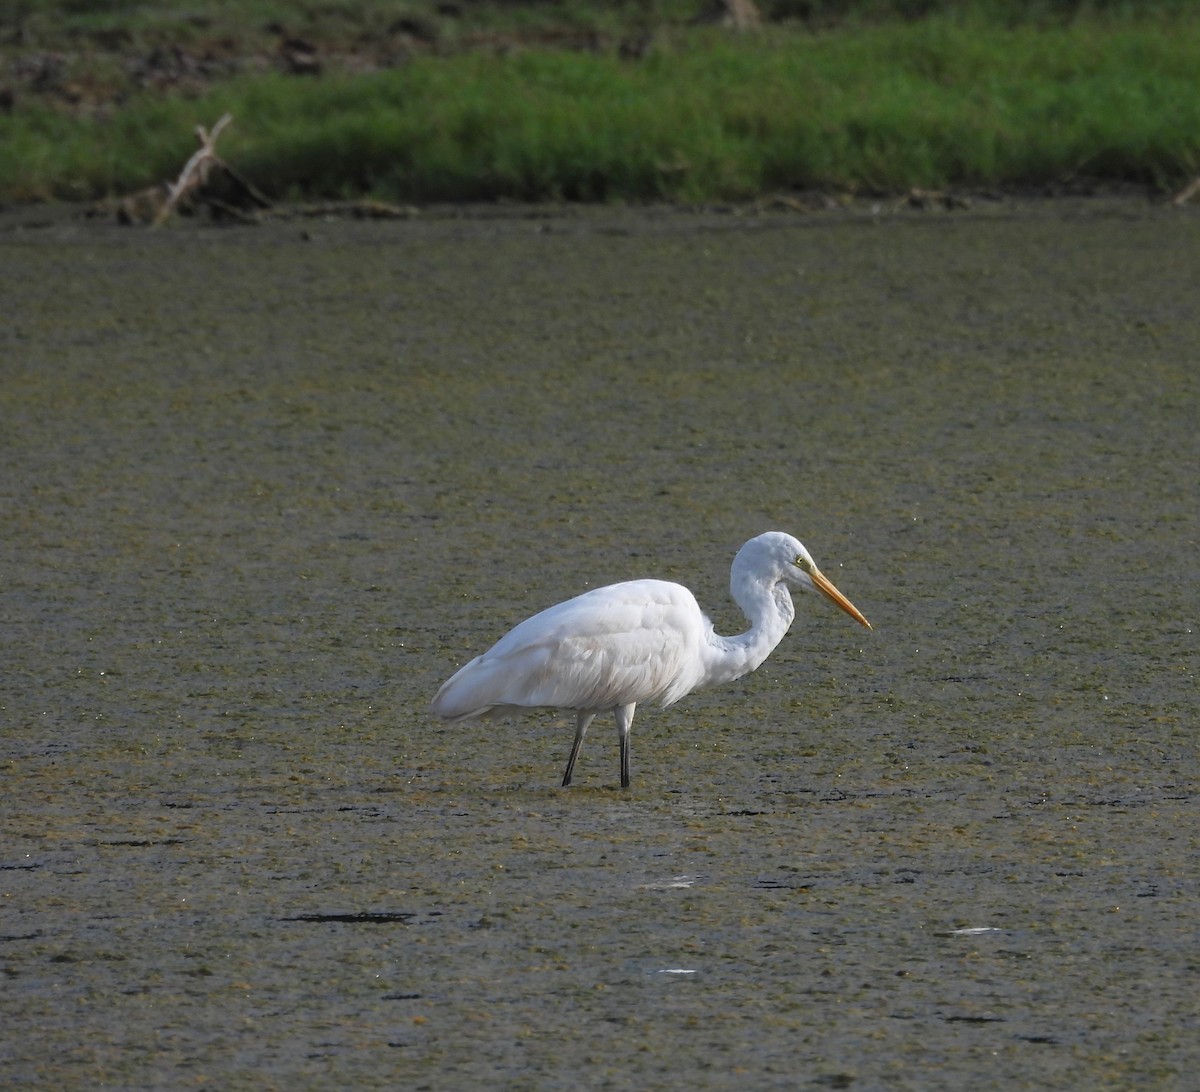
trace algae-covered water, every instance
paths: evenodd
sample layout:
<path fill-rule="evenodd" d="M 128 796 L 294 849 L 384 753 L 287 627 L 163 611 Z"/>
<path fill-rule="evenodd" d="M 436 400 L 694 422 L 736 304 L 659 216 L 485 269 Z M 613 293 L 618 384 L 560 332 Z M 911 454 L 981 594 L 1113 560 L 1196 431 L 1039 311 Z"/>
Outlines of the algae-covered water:
<path fill-rule="evenodd" d="M 0 967 L 0 1081 L 15 1087 L 1128 1089 L 1188 1087 L 1200 1062 L 1200 915 L 1197 704 L 1200 221 L 1192 211 L 1095 200 L 913 214 L 861 209 L 805 217 L 622 210 L 429 214 L 410 221 L 128 231 L 61 217 L 10 216 L 0 232 L 0 611 Z M 876 627 L 870 634 L 814 596 L 802 600 L 794 629 L 759 673 L 666 710 L 641 709 L 633 731 L 633 788 L 621 792 L 613 729 L 596 722 L 569 790 L 558 788 L 572 723 L 552 712 L 464 727 L 439 724 L 425 708 L 439 681 L 528 613 L 602 582 L 654 574 L 688 583 L 725 633 L 742 626 L 724 585 L 740 542 L 771 527 L 793 532 Z"/>

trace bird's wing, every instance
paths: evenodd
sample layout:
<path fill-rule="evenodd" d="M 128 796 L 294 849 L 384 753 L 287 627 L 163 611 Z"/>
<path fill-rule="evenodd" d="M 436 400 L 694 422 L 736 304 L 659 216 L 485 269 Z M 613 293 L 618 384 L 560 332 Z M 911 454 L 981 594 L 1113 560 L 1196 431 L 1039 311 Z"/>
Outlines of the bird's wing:
<path fill-rule="evenodd" d="M 434 699 L 434 711 L 449 718 L 464 719 L 499 707 L 547 707 L 598 711 L 636 702 L 672 703 L 696 686 L 701 668 L 699 648 L 710 625 L 687 588 L 667 582 L 646 579 L 597 589 L 555 606 L 520 623 L 487 652 L 466 665 L 445 684 Z"/>

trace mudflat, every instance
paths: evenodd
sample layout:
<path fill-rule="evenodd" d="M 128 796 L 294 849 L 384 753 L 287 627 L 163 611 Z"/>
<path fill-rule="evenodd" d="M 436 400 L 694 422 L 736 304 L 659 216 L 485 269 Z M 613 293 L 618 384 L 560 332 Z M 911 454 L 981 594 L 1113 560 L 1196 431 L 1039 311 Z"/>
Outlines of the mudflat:
<path fill-rule="evenodd" d="M 1180 1087 L 1200 1062 L 1197 697 L 1200 218 L 1191 210 L 1109 200 L 983 203 L 956 213 L 856 209 L 813 215 L 629 209 L 436 210 L 403 223 L 324 222 L 134 230 L 27 212 L 0 221 L 1 572 L 0 807 L 0 1075 L 15 1086 L 57 1088 L 605 1088 L 1108 1089 Z M 573 726 L 555 713 L 447 727 L 426 711 L 438 683 L 524 616 L 589 587 L 643 575 L 687 583 L 724 633 L 744 625 L 725 591 L 730 558 L 744 539 L 772 527 L 794 533 L 876 627 L 868 634 L 816 596 L 803 599 L 792 632 L 757 674 L 636 719 L 631 790 L 617 789 L 617 743 L 598 719 L 568 790 L 557 787 Z"/>

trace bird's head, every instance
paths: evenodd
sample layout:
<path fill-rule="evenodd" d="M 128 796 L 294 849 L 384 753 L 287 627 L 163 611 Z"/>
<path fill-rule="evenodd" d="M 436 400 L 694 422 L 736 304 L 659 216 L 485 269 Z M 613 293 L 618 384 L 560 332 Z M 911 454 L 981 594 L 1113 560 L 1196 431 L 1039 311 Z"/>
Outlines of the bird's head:
<path fill-rule="evenodd" d="M 742 548 L 735 563 L 740 560 L 762 570 L 774 570 L 776 579 L 799 591 L 820 593 L 866 628 L 873 628 L 865 616 L 823 575 L 802 543 L 792 536 L 781 532 L 769 532 L 749 541 Z"/>

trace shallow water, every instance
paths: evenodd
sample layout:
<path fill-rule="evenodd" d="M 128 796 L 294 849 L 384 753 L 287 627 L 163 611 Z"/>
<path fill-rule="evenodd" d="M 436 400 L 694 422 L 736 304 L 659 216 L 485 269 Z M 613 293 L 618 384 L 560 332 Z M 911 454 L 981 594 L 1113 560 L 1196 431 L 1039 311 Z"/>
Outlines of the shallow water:
<path fill-rule="evenodd" d="M 604 211 L 427 216 L 412 222 L 129 231 L 57 218 L 0 223 L 3 609 L 0 1075 L 22 1087 L 472 1087 L 1185 1088 L 1200 1061 L 1197 692 L 1200 221 L 1193 211 L 1099 202 L 981 206 L 956 215 L 849 212 L 808 217 Z M 758 674 L 635 721 L 633 789 L 621 793 L 612 726 L 596 722 L 569 790 L 557 788 L 572 726 L 554 714 L 448 728 L 424 709 L 439 681 L 526 614 L 593 585 L 649 574 L 689 583 L 724 632 L 741 626 L 725 590 L 729 560 L 742 540 L 769 527 L 793 531 L 877 628 L 868 634 L 822 601 L 803 600 L 794 630 Z"/>

